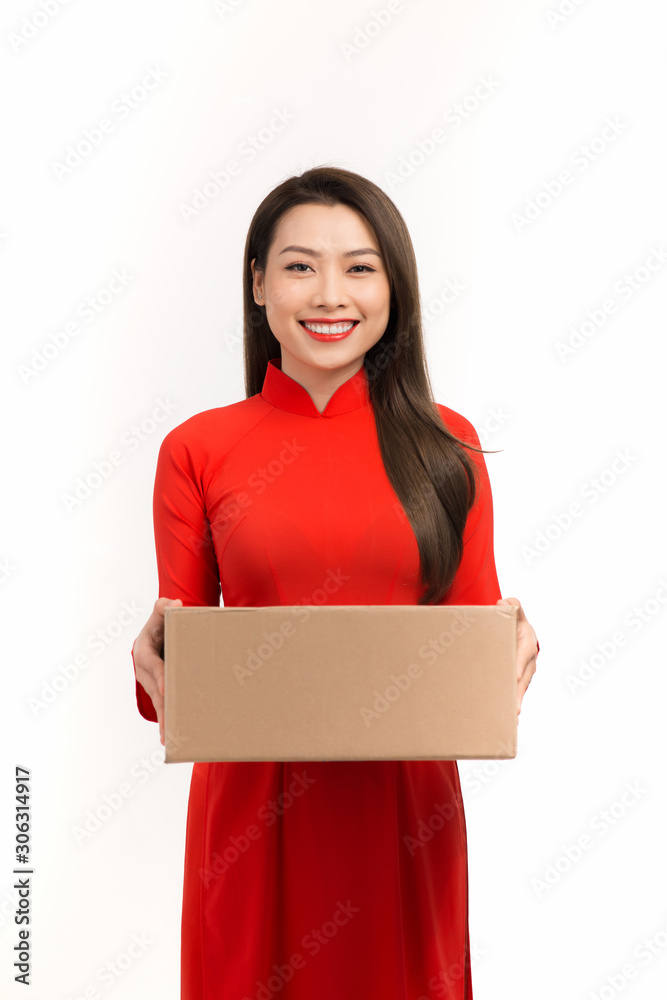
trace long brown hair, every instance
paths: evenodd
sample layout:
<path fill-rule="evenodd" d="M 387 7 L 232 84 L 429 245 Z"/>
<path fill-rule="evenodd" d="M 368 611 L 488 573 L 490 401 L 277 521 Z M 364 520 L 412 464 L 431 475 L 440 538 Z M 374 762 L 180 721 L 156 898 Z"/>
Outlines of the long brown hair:
<path fill-rule="evenodd" d="M 382 338 L 365 353 L 364 361 L 380 450 L 387 476 L 412 526 L 420 554 L 421 582 L 426 588 L 418 604 L 439 603 L 451 586 L 462 557 L 464 525 L 477 493 L 476 466 L 464 449 L 484 451 L 455 437 L 446 427 L 435 402 L 425 360 L 416 262 L 413 245 L 405 222 L 392 200 L 370 180 L 345 169 L 321 166 L 284 180 L 265 197 L 253 216 L 246 239 L 243 270 L 244 306 L 244 360 L 246 397 L 260 393 L 269 360 L 281 356 L 281 347 L 267 323 L 265 310 L 254 302 L 251 262 L 255 258 L 255 268 L 263 272 L 278 222 L 286 211 L 301 204 L 346 205 L 357 211 L 375 234 L 389 278 L 391 293 L 390 317 Z"/>

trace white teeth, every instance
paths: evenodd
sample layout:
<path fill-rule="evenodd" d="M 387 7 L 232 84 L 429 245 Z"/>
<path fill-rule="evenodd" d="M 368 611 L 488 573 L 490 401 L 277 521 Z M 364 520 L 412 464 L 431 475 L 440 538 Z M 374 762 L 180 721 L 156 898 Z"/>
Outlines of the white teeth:
<path fill-rule="evenodd" d="M 351 329 L 356 324 L 353 322 L 351 323 L 323 324 L 303 324 L 306 328 L 312 332 L 327 334 L 336 334 L 346 332 Z"/>

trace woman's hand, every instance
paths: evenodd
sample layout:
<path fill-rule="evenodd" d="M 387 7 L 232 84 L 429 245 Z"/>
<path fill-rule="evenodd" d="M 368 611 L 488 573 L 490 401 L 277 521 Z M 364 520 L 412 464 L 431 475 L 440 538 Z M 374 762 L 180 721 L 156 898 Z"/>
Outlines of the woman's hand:
<path fill-rule="evenodd" d="M 152 613 L 134 642 L 132 649 L 137 679 L 152 700 L 158 718 L 160 741 L 164 746 L 164 665 L 163 655 L 164 643 L 164 611 L 167 606 L 182 606 L 182 599 L 171 599 L 163 597 L 156 601 Z"/>
<path fill-rule="evenodd" d="M 517 706 L 518 714 L 520 714 L 522 700 L 526 690 L 536 670 L 536 660 L 539 649 L 538 641 L 534 630 L 528 621 L 518 599 L 513 597 L 498 600 L 497 605 L 511 605 L 519 607 L 517 631 L 518 638 L 517 653 L 517 678 L 518 684 L 517 695 L 518 699 Z"/>

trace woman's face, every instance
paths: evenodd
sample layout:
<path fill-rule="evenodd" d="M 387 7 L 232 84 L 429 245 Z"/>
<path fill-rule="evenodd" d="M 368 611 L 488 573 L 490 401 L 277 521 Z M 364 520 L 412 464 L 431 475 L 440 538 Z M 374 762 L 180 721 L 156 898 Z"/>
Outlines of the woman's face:
<path fill-rule="evenodd" d="M 390 283 L 376 239 L 365 221 L 356 211 L 345 205 L 304 204 L 289 210 L 278 223 L 264 272 L 256 271 L 254 259 L 251 264 L 255 302 L 265 307 L 268 325 L 281 346 L 282 369 L 288 373 L 302 373 L 306 367 L 328 371 L 355 371 L 362 365 L 364 355 L 382 336 L 388 323 L 390 311 Z M 355 324 L 349 334 L 340 338 L 331 333 L 313 337 L 304 324 L 322 322 L 327 332 L 333 328 L 323 320 Z"/>

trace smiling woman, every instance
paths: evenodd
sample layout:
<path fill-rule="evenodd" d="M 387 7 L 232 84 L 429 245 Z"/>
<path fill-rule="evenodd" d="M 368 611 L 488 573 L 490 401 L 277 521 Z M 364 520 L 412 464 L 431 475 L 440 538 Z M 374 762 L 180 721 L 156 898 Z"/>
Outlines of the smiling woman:
<path fill-rule="evenodd" d="M 492 604 L 502 600 L 494 562 L 492 495 L 479 437 L 469 420 L 433 399 L 424 357 L 415 256 L 406 226 L 392 200 L 371 181 L 348 171 L 321 166 L 284 181 L 262 201 L 250 224 L 244 255 L 244 323 L 245 399 L 197 414 L 167 433 L 158 456 L 153 505 L 160 598 L 133 647 L 138 711 L 164 728 L 164 665 L 162 655 L 164 609 L 171 599 L 190 606 L 234 606 Z M 456 760 L 369 761 L 194 763 L 186 832 L 181 969 L 183 1000 L 257 1000 L 279 994 L 292 1000 L 338 1000 L 345 996 L 402 1000 L 446 993 L 450 1000 L 471 1000 L 466 825 Z M 534 669 L 537 641 L 520 608 L 518 706 Z"/>
<path fill-rule="evenodd" d="M 280 346 L 283 372 L 306 387 L 318 407 L 323 409 L 334 391 L 362 367 L 365 354 L 384 334 L 389 319 L 390 282 L 372 231 L 362 217 L 347 205 L 303 204 L 290 209 L 278 222 L 268 254 L 250 262 L 256 301 L 264 305 L 267 324 Z"/>
<path fill-rule="evenodd" d="M 252 220 L 245 246 L 244 346 L 247 396 L 260 392 L 268 361 L 280 354 L 282 372 L 304 387 L 321 413 L 336 390 L 362 368 L 365 372 L 384 469 L 412 527 L 420 553 L 421 581 L 428 586 L 417 603 L 439 602 L 452 582 L 461 557 L 464 526 L 478 489 L 476 465 L 466 450 L 479 448 L 479 441 L 463 440 L 443 420 L 433 399 L 423 348 L 415 254 L 405 222 L 390 198 L 369 181 L 351 172 L 324 167 L 285 182 L 267 196 Z M 357 322 L 349 334 L 331 343 L 327 333 L 315 337 L 303 324 L 325 320 Z"/>

